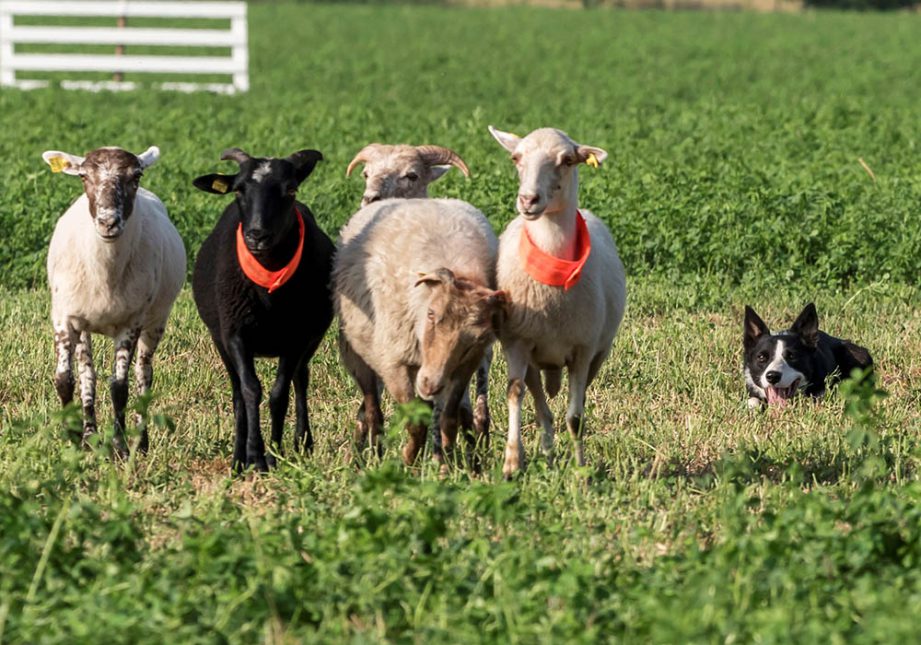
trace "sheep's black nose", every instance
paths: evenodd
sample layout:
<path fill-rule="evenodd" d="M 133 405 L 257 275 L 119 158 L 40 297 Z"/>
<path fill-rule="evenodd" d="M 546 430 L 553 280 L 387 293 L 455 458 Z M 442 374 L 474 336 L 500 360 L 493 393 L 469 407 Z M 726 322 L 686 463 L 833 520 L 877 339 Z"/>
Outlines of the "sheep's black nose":
<path fill-rule="evenodd" d="M 768 371 L 765 376 L 767 381 L 771 384 L 775 384 L 779 382 L 781 378 L 781 373 L 776 371 Z"/>
<path fill-rule="evenodd" d="M 244 233 L 248 241 L 259 244 L 268 240 L 270 236 L 270 231 L 262 228 L 258 228 L 252 227 Z"/>

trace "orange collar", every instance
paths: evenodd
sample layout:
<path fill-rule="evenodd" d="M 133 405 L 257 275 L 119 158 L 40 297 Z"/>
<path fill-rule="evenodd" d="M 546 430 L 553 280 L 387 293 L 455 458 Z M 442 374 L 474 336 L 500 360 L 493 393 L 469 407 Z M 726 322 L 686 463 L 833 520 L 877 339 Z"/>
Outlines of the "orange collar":
<path fill-rule="evenodd" d="M 305 227 L 303 218 L 295 205 L 294 211 L 297 216 L 299 231 L 299 240 L 297 248 L 292 258 L 287 265 L 276 271 L 271 271 L 262 266 L 245 245 L 242 229 L 242 221 L 238 226 L 236 234 L 236 248 L 238 261 L 246 277 L 256 284 L 267 289 L 270 294 L 289 281 L 296 271 L 301 260 L 305 236 Z"/>
<path fill-rule="evenodd" d="M 519 246 L 519 254 L 526 272 L 534 279 L 543 284 L 551 286 L 562 286 L 564 290 L 568 290 L 578 283 L 583 268 L 591 252 L 591 243 L 589 231 L 581 213 L 576 211 L 576 260 L 565 260 L 546 253 L 535 245 L 528 234 L 526 226 L 522 228 Z"/>

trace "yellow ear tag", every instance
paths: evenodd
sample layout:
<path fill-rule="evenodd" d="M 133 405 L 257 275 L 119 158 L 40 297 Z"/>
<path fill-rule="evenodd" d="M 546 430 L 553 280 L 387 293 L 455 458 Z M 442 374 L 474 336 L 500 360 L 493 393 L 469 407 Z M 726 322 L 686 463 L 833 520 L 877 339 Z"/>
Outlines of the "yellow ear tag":
<path fill-rule="evenodd" d="M 222 179 L 214 179 L 212 185 L 212 189 L 219 193 L 224 194 L 228 192 L 229 186 L 228 182 Z"/>
<path fill-rule="evenodd" d="M 48 161 L 50 168 L 53 173 L 60 173 L 71 165 L 67 160 L 62 157 L 51 157 Z"/>
<path fill-rule="evenodd" d="M 598 168 L 600 164 L 594 153 L 590 153 L 586 160 L 586 164 L 593 168 Z"/>

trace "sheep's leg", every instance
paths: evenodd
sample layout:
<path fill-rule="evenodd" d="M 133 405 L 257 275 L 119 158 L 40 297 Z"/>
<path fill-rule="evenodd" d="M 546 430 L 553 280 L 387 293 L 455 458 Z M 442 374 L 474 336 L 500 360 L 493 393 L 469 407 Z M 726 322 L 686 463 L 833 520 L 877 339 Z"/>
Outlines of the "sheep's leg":
<path fill-rule="evenodd" d="M 464 430 L 465 438 L 469 435 L 474 443 L 481 441 L 483 445 L 488 445 L 488 435 L 489 421 L 485 395 L 477 394 L 476 410 L 471 401 L 468 379 L 464 386 L 458 408 L 456 423 Z M 440 436 L 438 430 L 441 426 L 440 420 L 441 410 L 437 405 L 433 412 L 433 427 L 435 431 L 432 436 L 436 440 L 435 447 L 440 452 Z M 477 368 L 477 378 L 476 385 L 477 391 L 481 384 L 479 376 L 482 365 Z M 473 441 L 471 431 L 476 431 L 477 439 Z"/>
<path fill-rule="evenodd" d="M 595 355 L 592 359 L 589 367 L 586 384 L 586 391 L 597 375 L 604 361 L 608 357 L 608 352 L 603 351 Z"/>
<path fill-rule="evenodd" d="M 383 456 L 383 447 L 381 439 L 383 428 L 383 416 L 380 404 L 380 382 L 378 376 L 373 370 L 352 348 L 346 339 L 344 333 L 340 330 L 339 338 L 340 352 L 343 362 L 362 392 L 363 400 L 358 409 L 357 416 L 357 423 L 353 437 L 353 449 L 356 454 L 363 452 L 369 433 L 372 447 L 375 448 L 379 457 Z"/>
<path fill-rule="evenodd" d="M 135 375 L 136 391 L 139 397 L 144 397 L 149 393 L 152 385 L 153 375 L 152 358 L 164 334 L 164 326 L 159 326 L 152 329 L 145 329 L 141 333 L 137 346 L 134 371 Z M 139 431 L 139 438 L 137 449 L 143 453 L 147 452 L 149 445 L 149 440 L 147 420 L 140 415 L 136 413 L 136 421 Z"/>
<path fill-rule="evenodd" d="M 451 462 L 457 442 L 457 432 L 461 403 L 468 391 L 468 384 L 465 380 L 453 385 L 444 400 L 444 404 L 441 408 L 441 414 L 438 425 L 439 430 L 441 449 L 435 452 L 435 460 L 444 466 Z M 471 427 L 467 426 L 464 433 L 467 437 L 467 442 L 472 444 L 472 438 L 469 431 Z"/>
<path fill-rule="evenodd" d="M 309 361 L 315 353 L 322 339 L 318 338 L 314 343 L 310 345 L 297 362 L 297 366 L 294 373 L 296 425 L 294 440 L 295 450 L 312 454 L 314 443 L 309 421 L 309 411 L 307 403 L 307 393 L 310 375 L 309 366 Z"/>
<path fill-rule="evenodd" d="M 121 332 L 115 336 L 115 356 L 113 374 L 110 383 L 110 390 L 115 419 L 113 439 L 113 448 L 117 456 L 126 457 L 128 453 L 125 434 L 126 428 L 126 412 L 129 390 L 129 370 L 137 345 L 140 334 L 140 328 L 133 328 Z"/>
<path fill-rule="evenodd" d="M 398 404 L 406 404 L 415 399 L 414 384 L 408 370 L 404 368 L 397 368 L 381 375 L 387 389 Z M 416 460 L 425 443 L 428 428 L 426 424 L 417 424 L 407 423 L 406 428 L 410 438 L 402 451 L 404 463 L 411 466 Z"/>
<path fill-rule="evenodd" d="M 521 343 L 516 343 L 504 348 L 508 367 L 508 378 L 507 397 L 509 417 L 509 429 L 506 443 L 503 473 L 506 478 L 510 478 L 524 466 L 525 458 L 524 450 L 521 439 L 521 412 L 525 391 L 525 380 L 528 368 L 528 353 Z"/>
<path fill-rule="evenodd" d="M 228 356 L 240 380 L 241 400 L 245 415 L 246 428 L 245 459 L 244 463 L 245 467 L 254 467 L 259 471 L 266 472 L 268 468 L 265 453 L 265 447 L 260 427 L 259 414 L 259 406 L 262 395 L 262 387 L 255 370 L 254 357 L 252 352 L 239 337 L 232 337 L 227 344 Z"/>
<path fill-rule="evenodd" d="M 584 433 L 584 404 L 591 366 L 591 362 L 578 352 L 569 368 L 569 395 L 567 415 L 566 419 L 568 428 L 574 442 L 574 448 L 576 461 L 579 466 L 585 466 L 583 439 Z"/>
<path fill-rule="evenodd" d="M 232 392 L 232 400 L 235 422 L 235 434 L 232 467 L 233 472 L 239 473 L 245 470 L 246 456 L 247 421 L 245 405 L 243 401 L 241 381 L 229 354 L 224 350 L 218 339 L 215 339 L 215 344 L 231 380 Z"/>
<path fill-rule="evenodd" d="M 553 416 L 547 401 L 541 381 L 539 369 L 533 366 L 529 366 L 526 373 L 525 382 L 534 399 L 537 420 L 542 428 L 541 449 L 551 465 L 553 458 L 555 432 Z"/>
<path fill-rule="evenodd" d="M 489 346 L 480 364 L 477 368 L 475 385 L 476 397 L 476 402 L 473 415 L 474 419 L 473 424 L 476 432 L 477 442 L 488 447 L 489 439 L 489 430 L 491 423 L 491 419 L 488 407 L 488 380 L 490 368 L 493 358 L 493 347 Z"/>
<path fill-rule="evenodd" d="M 275 455 L 282 456 L 282 442 L 285 416 L 288 408 L 291 382 L 297 369 L 300 357 L 282 356 L 279 360 L 276 378 L 269 395 L 269 405 L 271 421 L 271 445 L 273 454 L 266 455 L 266 459 L 268 467 L 274 467 L 276 462 Z"/>
<path fill-rule="evenodd" d="M 89 331 L 82 331 L 75 348 L 75 352 L 78 363 L 83 417 L 83 441 L 86 446 L 90 437 L 96 433 L 97 427 L 95 411 L 95 398 L 96 376 L 93 363 L 91 335 Z"/>
<path fill-rule="evenodd" d="M 307 403 L 307 395 L 310 374 L 309 369 L 310 354 L 301 357 L 294 375 L 294 380 L 296 415 L 296 428 L 294 438 L 295 450 L 309 454 L 313 452 L 314 442 L 309 421 L 309 413 Z"/>
<path fill-rule="evenodd" d="M 63 407 L 72 402 L 75 389 L 75 382 L 72 363 L 76 333 L 66 322 L 54 325 L 54 336 L 56 356 L 57 361 L 54 380 L 55 388 Z"/>
<path fill-rule="evenodd" d="M 435 459 L 442 465 L 442 473 L 452 463 L 455 450 L 459 425 L 463 427 L 466 445 L 472 449 L 476 442 L 469 425 L 459 424 L 459 419 L 463 414 L 462 408 L 463 400 L 469 391 L 468 382 L 464 380 L 455 383 L 444 399 L 444 404 L 440 411 L 438 436 L 441 440 L 436 444 Z M 472 451 L 468 451 L 468 461 L 474 470 L 478 470 L 478 465 L 474 463 Z"/>

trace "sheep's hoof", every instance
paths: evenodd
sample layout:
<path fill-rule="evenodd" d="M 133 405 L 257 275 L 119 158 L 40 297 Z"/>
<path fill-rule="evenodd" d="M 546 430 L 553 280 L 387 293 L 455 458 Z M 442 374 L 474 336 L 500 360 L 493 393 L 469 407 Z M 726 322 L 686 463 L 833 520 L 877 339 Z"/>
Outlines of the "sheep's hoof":
<path fill-rule="evenodd" d="M 484 446 L 488 446 L 489 438 L 489 430 L 491 421 L 487 405 L 487 398 L 484 394 L 477 397 L 474 413 L 474 419 L 473 424 L 477 439 Z"/>
<path fill-rule="evenodd" d="M 127 460 L 129 457 L 129 450 L 122 434 L 117 432 L 112 439 L 112 453 L 114 458 L 118 460 Z"/>
<path fill-rule="evenodd" d="M 503 474 L 506 480 L 512 479 L 516 473 L 521 471 L 525 464 L 525 457 L 523 447 L 518 446 L 518 449 L 507 447 L 505 453 L 505 460 L 503 468 Z"/>
<path fill-rule="evenodd" d="M 295 451 L 300 454 L 306 456 L 312 456 L 314 447 L 314 442 L 311 436 L 306 439 L 295 437 Z"/>
<path fill-rule="evenodd" d="M 267 464 L 268 469 L 272 469 L 276 468 L 277 464 L 277 458 L 271 454 L 267 454 L 265 458 L 266 466 Z"/>
<path fill-rule="evenodd" d="M 83 427 L 83 431 L 81 440 L 84 447 L 88 449 L 93 447 L 93 439 L 97 433 L 97 428 L 95 423 L 85 423 Z"/>
<path fill-rule="evenodd" d="M 247 457 L 247 466 L 254 468 L 258 472 L 268 472 L 268 467 L 267 458 L 264 456 L 258 456 L 254 457 Z"/>
<path fill-rule="evenodd" d="M 411 466 L 415 463 L 419 450 L 416 446 L 414 441 L 410 440 L 402 449 L 402 453 L 404 464 L 407 466 Z"/>

